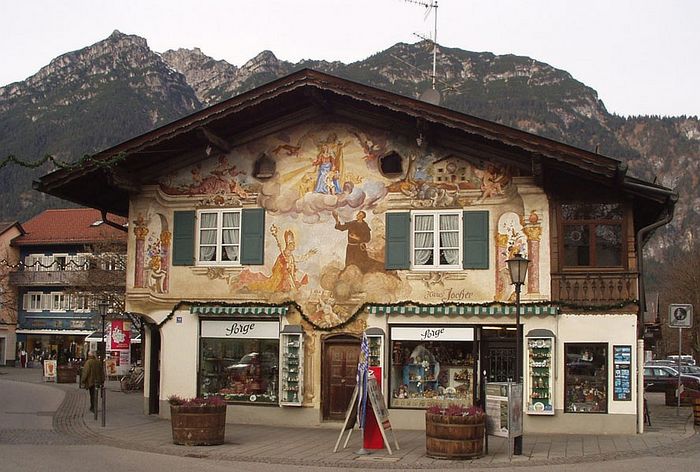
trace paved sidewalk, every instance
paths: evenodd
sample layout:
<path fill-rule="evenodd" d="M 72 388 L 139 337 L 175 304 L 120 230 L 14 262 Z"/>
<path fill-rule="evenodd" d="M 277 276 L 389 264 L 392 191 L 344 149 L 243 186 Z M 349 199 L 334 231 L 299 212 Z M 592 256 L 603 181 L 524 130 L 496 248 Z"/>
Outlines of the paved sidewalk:
<path fill-rule="evenodd" d="M 525 435 L 523 443 L 523 455 L 509 458 L 505 439 L 489 437 L 489 453 L 485 457 L 471 461 L 453 461 L 432 459 L 425 456 L 425 431 L 395 431 L 401 448 L 392 455 L 380 450 L 364 457 L 354 453 L 361 448 L 361 431 L 353 432 L 348 448 L 338 453 L 332 453 L 341 426 L 317 428 L 286 428 L 252 425 L 226 424 L 226 444 L 220 446 L 192 447 L 173 445 L 169 420 L 142 414 L 143 400 L 139 393 L 127 394 L 120 392 L 118 382 L 107 382 L 107 424 L 103 429 L 89 411 L 87 393 L 75 384 L 51 384 L 65 392 L 65 398 L 54 416 L 54 431 L 74 437 L 77 443 L 98 443 L 127 449 L 189 457 L 282 464 L 385 469 L 462 468 L 466 467 L 488 468 L 594 462 L 645 456 L 665 456 L 699 448 L 700 436 L 695 434 L 690 407 L 682 407 L 680 416 L 676 416 L 676 408 L 663 406 L 663 395 L 649 395 L 652 427 L 642 435 L 553 435 L 535 434 Z M 40 369 L 0 368 L 0 380 L 42 383 Z"/>

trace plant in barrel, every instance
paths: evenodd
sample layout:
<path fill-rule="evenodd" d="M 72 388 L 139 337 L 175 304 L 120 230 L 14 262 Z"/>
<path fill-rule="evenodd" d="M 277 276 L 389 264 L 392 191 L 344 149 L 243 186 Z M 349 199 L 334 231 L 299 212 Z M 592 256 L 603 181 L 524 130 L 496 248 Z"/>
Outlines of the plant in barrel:
<path fill-rule="evenodd" d="M 200 397 L 185 399 L 174 395 L 167 398 L 170 404 L 173 442 L 176 444 L 192 446 L 219 445 L 224 443 L 226 416 L 226 402 L 219 396 Z"/>
<path fill-rule="evenodd" d="M 485 431 L 485 416 L 482 409 L 474 406 L 468 407 L 456 404 L 450 404 L 446 406 L 438 405 L 431 406 L 426 412 L 426 453 L 429 457 L 449 459 L 468 459 L 477 458 L 483 455 Z"/>

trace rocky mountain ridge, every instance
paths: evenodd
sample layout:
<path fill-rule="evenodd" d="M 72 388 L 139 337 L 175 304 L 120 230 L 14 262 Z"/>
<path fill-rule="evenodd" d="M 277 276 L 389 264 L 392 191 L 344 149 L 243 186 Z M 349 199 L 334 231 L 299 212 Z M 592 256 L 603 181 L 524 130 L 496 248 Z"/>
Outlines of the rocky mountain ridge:
<path fill-rule="evenodd" d="M 159 54 L 151 50 L 144 38 L 115 31 L 106 39 L 86 48 L 59 56 L 32 77 L 0 88 L 0 158 L 12 154 L 28 161 L 50 153 L 64 160 L 73 160 L 148 131 L 163 124 L 297 70 L 307 67 L 415 98 L 431 85 L 432 46 L 425 42 L 413 44 L 399 43 L 362 61 L 348 63 L 308 60 L 293 63 L 279 59 L 270 51 L 263 51 L 239 67 L 210 57 L 197 48 L 170 50 Z M 569 73 L 528 57 L 474 52 L 440 46 L 438 56 L 438 83 L 443 106 L 520 129 L 629 162 L 629 173 L 680 190 L 681 198 L 672 227 L 663 231 L 651 248 L 660 255 L 663 248 L 695 241 L 700 220 L 700 188 L 697 184 L 700 147 L 700 122 L 697 117 L 621 117 L 609 113 L 595 91 L 572 77 Z M 0 169 L 1 182 L 0 219 L 26 219 L 47 206 L 66 205 L 31 190 L 31 178 L 49 171 L 48 165 L 36 170 L 15 166 Z"/>

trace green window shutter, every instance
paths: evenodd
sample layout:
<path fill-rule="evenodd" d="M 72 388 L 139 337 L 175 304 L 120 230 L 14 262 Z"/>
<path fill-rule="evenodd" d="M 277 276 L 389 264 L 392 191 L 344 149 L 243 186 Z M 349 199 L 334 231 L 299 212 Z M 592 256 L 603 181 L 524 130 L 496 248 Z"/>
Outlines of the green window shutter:
<path fill-rule="evenodd" d="M 389 270 L 410 269 L 410 212 L 386 213 L 385 257 L 385 268 Z"/>
<path fill-rule="evenodd" d="M 463 212 L 463 269 L 489 269 L 489 215 L 488 211 L 471 211 L 469 212 Z"/>
<path fill-rule="evenodd" d="M 265 223 L 265 210 L 261 208 L 255 208 L 253 209 L 243 209 L 241 221 L 241 264 L 250 265 L 262 265 L 264 262 L 264 245 Z"/>
<path fill-rule="evenodd" d="M 185 266 L 194 265 L 195 218 L 195 211 L 174 211 L 174 218 L 173 241 L 173 249 L 172 262 L 173 266 Z"/>

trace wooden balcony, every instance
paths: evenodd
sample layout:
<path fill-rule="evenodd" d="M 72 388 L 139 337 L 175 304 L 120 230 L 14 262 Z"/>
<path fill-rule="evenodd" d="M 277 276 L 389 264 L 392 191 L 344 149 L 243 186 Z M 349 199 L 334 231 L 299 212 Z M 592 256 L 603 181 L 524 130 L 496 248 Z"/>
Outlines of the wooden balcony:
<path fill-rule="evenodd" d="M 81 286 L 92 285 L 96 283 L 94 279 L 101 280 L 109 280 L 118 285 L 125 286 L 125 271 L 106 271 L 109 275 L 101 278 L 96 274 L 96 270 L 76 271 L 41 271 L 25 270 L 23 271 L 15 271 L 9 273 L 9 280 L 10 284 L 18 287 L 23 286 L 54 286 L 58 287 L 73 286 Z"/>
<path fill-rule="evenodd" d="M 638 299 L 638 272 L 604 272 L 568 273 L 551 273 L 552 299 L 573 304 L 594 306 L 599 305 L 612 305 Z"/>

